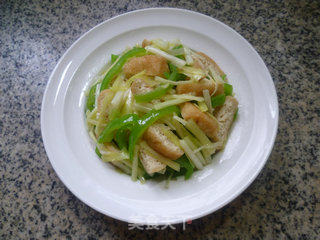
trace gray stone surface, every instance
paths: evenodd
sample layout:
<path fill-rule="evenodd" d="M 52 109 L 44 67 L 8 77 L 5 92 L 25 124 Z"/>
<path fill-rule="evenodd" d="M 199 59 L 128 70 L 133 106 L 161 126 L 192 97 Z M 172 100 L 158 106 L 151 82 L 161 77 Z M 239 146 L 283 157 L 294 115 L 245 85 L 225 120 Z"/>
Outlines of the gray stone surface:
<path fill-rule="evenodd" d="M 247 1 L 122 1 L 9 1 L 1 0 L 0 5 L 0 175 L 0 239 L 102 239 L 228 239 L 319 239 L 320 231 L 320 153 L 319 149 L 320 109 L 320 1 Z M 235 29 L 251 43 L 263 58 L 273 77 L 278 93 L 280 108 L 280 116 L 279 129 L 274 148 L 267 164 L 255 182 L 238 198 L 218 212 L 194 221 L 183 231 L 181 225 L 175 226 L 177 230 L 128 230 L 128 224 L 114 220 L 93 210 L 81 202 L 66 189 L 53 170 L 46 155 L 41 138 L 40 125 L 40 109 L 43 93 L 50 74 L 60 57 L 75 40 L 95 25 L 115 15 L 140 8 L 158 6 L 178 7 L 198 11 L 218 19 Z"/>

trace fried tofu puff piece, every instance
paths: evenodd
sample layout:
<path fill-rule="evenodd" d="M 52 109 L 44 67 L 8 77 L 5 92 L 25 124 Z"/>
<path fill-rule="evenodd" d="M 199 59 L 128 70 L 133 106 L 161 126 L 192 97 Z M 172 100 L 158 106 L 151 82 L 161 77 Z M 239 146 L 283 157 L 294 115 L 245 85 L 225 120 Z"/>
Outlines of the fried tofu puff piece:
<path fill-rule="evenodd" d="M 152 55 L 147 55 L 139 57 L 134 57 L 128 60 L 128 62 L 124 65 L 123 70 L 127 78 L 128 78 L 142 71 L 145 71 L 147 76 L 159 76 L 163 77 L 165 72 L 169 72 L 169 68 L 166 59 L 160 56 Z"/>
<path fill-rule="evenodd" d="M 189 83 L 181 84 L 176 87 L 177 94 L 184 94 L 188 93 L 192 94 L 196 96 L 203 96 L 203 90 L 209 90 L 210 95 L 214 92 L 215 88 L 215 84 L 213 81 L 203 78 L 205 79 L 202 79 L 198 82 L 193 83 Z"/>
<path fill-rule="evenodd" d="M 231 96 L 227 96 L 225 102 L 221 107 L 215 114 L 215 116 L 218 121 L 220 125 L 219 131 L 216 133 L 217 141 L 224 143 L 226 142 L 228 135 L 229 131 L 234 120 L 234 117 L 238 108 L 238 102 L 235 98 Z"/>
<path fill-rule="evenodd" d="M 156 158 L 147 152 L 144 148 L 140 148 L 139 151 L 139 158 L 144 168 L 149 175 L 151 175 L 154 173 L 163 171 L 166 167 L 167 166 L 156 159 Z"/>
<path fill-rule="evenodd" d="M 202 112 L 198 107 L 193 104 L 189 102 L 186 103 L 181 105 L 181 113 L 182 117 L 186 120 L 192 119 L 207 136 L 214 141 L 218 141 L 219 139 L 217 133 L 218 135 L 219 129 L 219 123 L 216 118 L 212 116 L 208 113 Z"/>
<path fill-rule="evenodd" d="M 144 134 L 144 139 L 148 144 L 153 149 L 160 154 L 172 160 L 175 160 L 182 156 L 184 153 L 180 147 L 175 143 L 174 138 L 175 136 L 178 141 L 178 139 L 172 132 L 168 132 L 171 130 L 167 130 L 164 124 L 153 124 L 148 128 Z"/>

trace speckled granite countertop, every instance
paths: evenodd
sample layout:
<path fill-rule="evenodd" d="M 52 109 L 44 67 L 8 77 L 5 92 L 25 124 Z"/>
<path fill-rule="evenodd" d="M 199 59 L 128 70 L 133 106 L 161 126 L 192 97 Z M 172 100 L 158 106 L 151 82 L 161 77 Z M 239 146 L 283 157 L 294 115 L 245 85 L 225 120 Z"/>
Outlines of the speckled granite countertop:
<path fill-rule="evenodd" d="M 192 1 L 85 1 L 31 1 L 26 2 L 20 1 L 0 1 L 0 8 L 0 180 L 0 239 L 126 239 L 299 239 L 319 239 L 320 233 L 320 115 L 320 2 L 284 1 L 258 3 L 233 1 L 228 2 Z M 60 57 L 75 40 L 95 25 L 115 15 L 140 8 L 158 6 L 178 7 L 198 11 L 218 19 L 232 27 L 247 39 L 256 49 L 263 58 L 273 77 L 278 93 L 280 108 L 279 129 L 274 149 L 265 167 L 254 183 L 239 197 L 220 211 L 192 222 L 184 232 L 179 224 L 175 230 L 168 229 L 160 231 L 128 230 L 128 224 L 114 220 L 99 213 L 85 205 L 69 192 L 52 169 L 43 146 L 40 129 L 40 109 L 43 93 L 50 74 Z"/>

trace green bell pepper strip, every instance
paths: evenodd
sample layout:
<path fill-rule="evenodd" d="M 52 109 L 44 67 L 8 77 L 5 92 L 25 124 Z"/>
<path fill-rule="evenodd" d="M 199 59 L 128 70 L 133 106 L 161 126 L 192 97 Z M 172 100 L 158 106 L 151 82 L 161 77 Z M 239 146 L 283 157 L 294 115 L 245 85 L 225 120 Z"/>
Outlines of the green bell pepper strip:
<path fill-rule="evenodd" d="M 160 98 L 168 92 L 173 86 L 168 84 L 164 84 L 159 86 L 155 89 L 154 90 L 144 94 L 135 95 L 134 97 L 137 102 L 148 102 L 152 100 Z M 176 67 L 173 65 L 169 63 L 169 67 L 171 71 L 171 73 L 168 79 L 172 81 L 177 81 L 177 79 L 179 75 Z"/>
<path fill-rule="evenodd" d="M 189 160 L 186 156 L 187 155 L 183 155 L 183 156 L 176 160 L 176 162 L 180 164 L 181 168 L 185 168 L 186 170 L 184 174 L 185 178 L 185 180 L 189 179 L 192 175 L 194 171 L 194 167 L 191 164 Z"/>
<path fill-rule="evenodd" d="M 169 76 L 168 80 L 175 81 L 177 81 L 178 75 L 179 75 L 177 67 L 170 63 L 169 64 L 169 68 L 171 72 L 170 76 Z"/>
<path fill-rule="evenodd" d="M 231 84 L 225 83 L 224 84 L 224 92 L 226 96 L 228 96 L 232 95 L 233 90 L 233 86 Z"/>
<path fill-rule="evenodd" d="M 169 80 L 173 81 L 177 81 L 177 78 L 179 74 L 178 74 L 177 70 L 174 70 L 170 75 L 168 79 Z"/>
<path fill-rule="evenodd" d="M 174 56 L 180 59 L 185 60 L 185 57 L 182 55 L 178 55 Z"/>
<path fill-rule="evenodd" d="M 128 140 L 127 142 L 128 134 L 128 130 L 132 131 L 134 125 L 130 125 L 132 126 L 125 126 L 121 128 L 118 130 L 117 131 L 115 136 L 115 140 L 120 150 L 126 149 L 127 151 L 128 147 Z"/>
<path fill-rule="evenodd" d="M 133 158 L 135 145 L 148 127 L 161 118 L 165 116 L 169 115 L 173 113 L 179 113 L 179 108 L 176 106 L 171 106 L 158 110 L 152 110 L 141 117 L 141 118 L 138 122 L 137 126 L 133 128 L 133 129 L 129 137 L 129 154 L 131 161 Z"/>
<path fill-rule="evenodd" d="M 177 67 L 170 63 L 168 63 L 169 67 L 171 73 L 176 72 L 177 72 Z"/>
<path fill-rule="evenodd" d="M 138 115 L 134 114 L 128 114 L 121 117 L 122 118 L 115 119 L 109 122 L 101 134 L 98 139 L 98 143 L 102 143 L 109 142 L 113 139 L 114 132 L 119 129 L 126 126 L 136 125 L 139 118 Z"/>
<path fill-rule="evenodd" d="M 183 81 L 187 79 L 187 76 L 185 74 L 179 73 L 178 73 L 176 78 L 175 81 Z M 168 80 L 170 76 L 170 73 L 166 72 L 165 71 L 164 75 Z"/>
<path fill-rule="evenodd" d="M 133 48 L 120 57 L 107 73 L 104 78 L 101 85 L 100 90 L 101 91 L 108 88 L 111 81 L 115 76 L 121 72 L 122 68 L 129 58 L 133 57 L 142 56 L 146 54 L 146 50 L 143 48 Z"/>
<path fill-rule="evenodd" d="M 179 44 L 181 45 L 178 45 L 172 48 L 174 50 L 175 49 L 179 49 L 183 47 L 183 45 Z"/>
<path fill-rule="evenodd" d="M 97 146 L 95 149 L 95 152 L 98 156 L 100 159 L 102 156 L 102 155 L 99 150 Z"/>
<path fill-rule="evenodd" d="M 212 107 L 214 108 L 220 106 L 224 104 L 226 97 L 226 95 L 224 94 L 220 94 L 211 98 Z"/>
<path fill-rule="evenodd" d="M 94 109 L 95 101 L 95 96 L 97 84 L 93 85 L 90 89 L 87 99 L 86 108 L 91 111 Z"/>
<path fill-rule="evenodd" d="M 169 79 L 168 78 L 170 77 L 170 73 L 169 72 L 165 72 L 164 74 L 165 78 Z"/>
<path fill-rule="evenodd" d="M 233 121 L 235 121 L 237 118 L 239 109 L 238 107 L 234 115 Z"/>
<path fill-rule="evenodd" d="M 114 54 L 111 54 L 111 63 L 113 63 L 117 60 L 119 56 Z"/>
<path fill-rule="evenodd" d="M 186 80 L 187 76 L 181 73 L 178 73 L 177 80 L 178 81 L 182 81 Z"/>
<path fill-rule="evenodd" d="M 138 102 L 148 102 L 154 99 L 160 98 L 161 97 L 167 93 L 172 87 L 172 85 L 166 84 L 158 86 L 156 89 L 155 89 L 151 91 L 144 94 L 135 95 L 134 97 L 137 103 Z"/>

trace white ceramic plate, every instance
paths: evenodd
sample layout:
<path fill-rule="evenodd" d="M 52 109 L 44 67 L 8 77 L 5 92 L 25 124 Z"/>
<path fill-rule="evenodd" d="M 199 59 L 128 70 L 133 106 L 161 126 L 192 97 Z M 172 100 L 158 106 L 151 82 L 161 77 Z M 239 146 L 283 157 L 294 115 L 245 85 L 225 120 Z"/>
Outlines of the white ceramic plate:
<path fill-rule="evenodd" d="M 248 187 L 262 169 L 272 149 L 276 134 L 278 122 L 278 106 L 275 88 L 271 77 L 262 59 L 248 42 L 228 26 L 210 17 L 186 10 L 163 8 L 147 9 L 131 12 L 111 19 L 93 28 L 74 43 L 62 57 L 53 72 L 47 85 L 42 104 L 41 119 L 41 130 L 46 151 L 53 167 L 60 178 L 73 194 L 89 206 L 102 213 L 117 219 L 133 223 L 170 224 L 201 217 L 215 211 L 230 202 Z M 84 92 L 91 83 L 92 78 L 110 58 L 111 53 L 119 53 L 127 46 L 131 46 L 145 39 L 160 38 L 171 40 L 177 38 L 194 49 L 205 52 L 215 60 L 226 73 L 233 87 L 240 104 L 238 118 L 234 125 L 225 149 L 214 157 L 214 162 L 201 171 L 196 172 L 191 180 L 185 181 L 182 177 L 177 181 L 171 181 L 169 190 L 164 188 L 164 183 L 149 181 L 145 184 L 134 182 L 126 175 L 118 173 L 113 167 L 101 161 L 96 155 L 86 130 L 84 114 L 85 97 Z"/>

